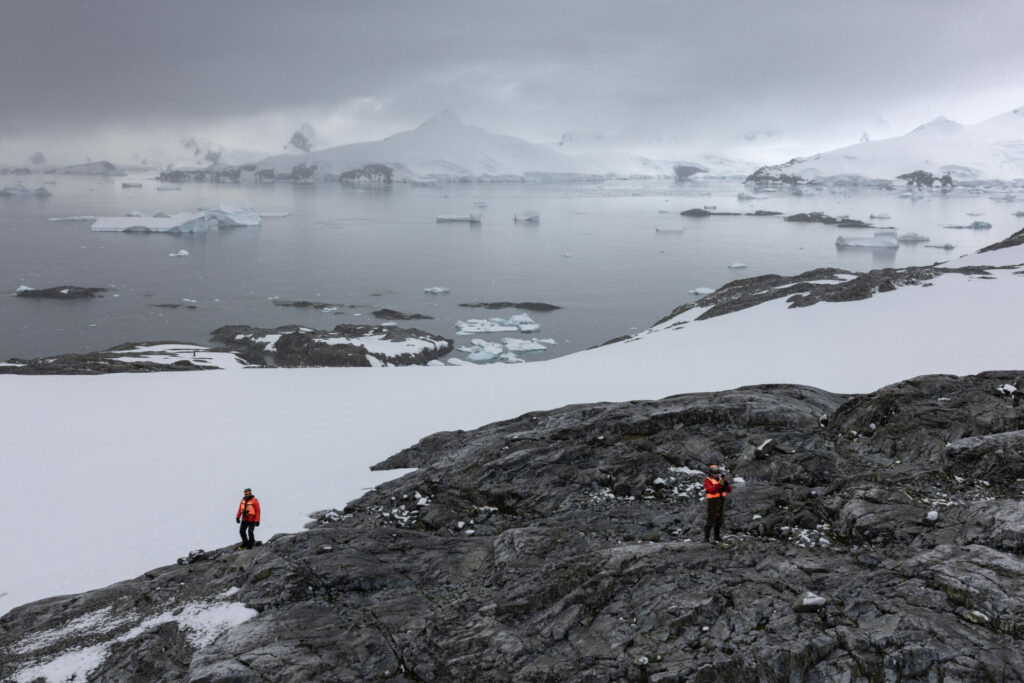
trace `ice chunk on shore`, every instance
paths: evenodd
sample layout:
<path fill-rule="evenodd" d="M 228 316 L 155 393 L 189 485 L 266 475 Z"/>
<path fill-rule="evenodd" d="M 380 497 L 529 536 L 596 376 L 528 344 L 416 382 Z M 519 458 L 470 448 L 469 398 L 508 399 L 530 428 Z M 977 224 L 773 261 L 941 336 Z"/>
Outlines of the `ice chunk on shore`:
<path fill-rule="evenodd" d="M 209 212 L 210 217 L 216 220 L 220 227 L 257 227 L 261 225 L 261 217 L 255 207 L 250 203 L 244 203 L 240 204 L 221 204 L 215 209 Z"/>
<path fill-rule="evenodd" d="M 539 222 L 539 212 L 532 210 L 526 210 L 521 212 L 514 214 L 514 222 Z"/>
<path fill-rule="evenodd" d="M 424 293 L 435 294 L 446 294 L 450 292 L 449 288 L 434 286 L 436 287 L 429 287 L 424 289 Z"/>
<path fill-rule="evenodd" d="M 837 248 L 878 248 L 891 249 L 898 248 L 899 243 L 896 237 L 896 231 L 889 229 L 875 231 L 873 238 L 850 238 L 841 236 L 837 237 L 835 244 Z"/>
<path fill-rule="evenodd" d="M 91 231 L 134 232 L 161 232 L 184 233 L 206 232 L 209 228 L 206 213 L 178 213 L 165 218 L 161 217 L 130 216 L 126 217 L 98 217 L 92 226 Z"/>
<path fill-rule="evenodd" d="M 35 288 L 22 284 L 14 291 L 17 293 L 28 291 L 34 291 Z"/>
<path fill-rule="evenodd" d="M 692 295 L 705 295 L 713 293 L 714 291 L 713 289 L 705 287 L 699 287 L 688 291 L 688 293 Z"/>

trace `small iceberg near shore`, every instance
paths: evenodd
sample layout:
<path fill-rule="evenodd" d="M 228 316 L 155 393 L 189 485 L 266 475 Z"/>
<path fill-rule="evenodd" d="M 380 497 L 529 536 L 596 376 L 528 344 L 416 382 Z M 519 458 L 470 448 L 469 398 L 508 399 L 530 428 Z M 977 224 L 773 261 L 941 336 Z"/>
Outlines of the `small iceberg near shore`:
<path fill-rule="evenodd" d="M 739 262 L 733 262 L 728 265 L 728 269 L 744 269 L 748 267 L 746 264 Z"/>
<path fill-rule="evenodd" d="M 907 243 L 921 243 L 930 241 L 929 237 L 913 232 L 910 232 L 899 235 L 896 239 L 900 242 Z"/>
<path fill-rule="evenodd" d="M 694 295 L 705 295 L 713 293 L 715 290 L 710 288 L 704 287 L 699 287 L 688 291 L 689 294 Z"/>
<path fill-rule="evenodd" d="M 883 229 L 875 232 L 873 237 L 869 238 L 850 238 L 841 236 L 837 237 L 835 244 L 837 248 L 874 248 L 893 249 L 898 248 L 899 244 L 896 235 L 896 231 L 892 229 Z"/>
<path fill-rule="evenodd" d="M 433 287 L 424 288 L 424 292 L 430 294 L 447 294 L 451 291 L 449 289 L 444 287 L 435 286 Z"/>
<path fill-rule="evenodd" d="M 539 222 L 540 218 L 539 212 L 532 210 L 526 210 L 521 212 L 514 214 L 514 222 L 531 222 L 535 223 Z"/>

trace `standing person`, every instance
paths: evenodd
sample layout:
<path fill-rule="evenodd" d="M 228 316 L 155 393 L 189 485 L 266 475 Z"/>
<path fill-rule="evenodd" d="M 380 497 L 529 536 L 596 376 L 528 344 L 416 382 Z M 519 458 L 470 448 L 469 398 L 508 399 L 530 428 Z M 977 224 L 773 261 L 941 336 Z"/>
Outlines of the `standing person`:
<path fill-rule="evenodd" d="M 252 493 L 251 488 L 246 488 L 236 514 L 236 523 L 241 523 L 239 528 L 242 542 L 238 549 L 252 549 L 255 545 L 254 532 L 254 528 L 259 526 L 260 522 L 260 505 L 258 500 Z"/>
<path fill-rule="evenodd" d="M 714 530 L 714 542 L 721 542 L 721 528 L 724 520 L 725 504 L 725 496 L 732 491 L 732 487 L 725 478 L 721 468 L 712 464 L 709 468 L 709 473 L 704 481 L 707 503 L 707 519 L 704 531 L 704 541 L 709 542 L 712 529 Z"/>

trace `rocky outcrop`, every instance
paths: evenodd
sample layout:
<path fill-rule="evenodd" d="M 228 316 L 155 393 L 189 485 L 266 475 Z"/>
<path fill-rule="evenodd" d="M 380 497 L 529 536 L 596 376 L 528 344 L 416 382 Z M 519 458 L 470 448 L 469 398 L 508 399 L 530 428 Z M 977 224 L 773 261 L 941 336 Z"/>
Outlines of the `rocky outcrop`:
<path fill-rule="evenodd" d="M 942 177 L 937 177 L 930 172 L 919 170 L 906 173 L 897 176 L 897 179 L 906 181 L 906 186 L 927 187 L 932 187 L 936 182 L 940 183 L 941 187 L 953 187 L 954 183 L 949 173 L 945 173 Z"/>
<path fill-rule="evenodd" d="M 5 363 L 0 363 L 0 374 L 39 375 L 94 375 L 98 374 L 169 372 L 213 369 L 211 365 L 198 358 L 193 351 L 206 350 L 202 347 L 174 342 L 140 342 L 122 344 L 103 351 L 60 355 L 31 359 L 11 358 Z M 175 355 L 179 359 L 160 362 L 152 360 L 153 348 L 169 345 L 180 347 Z M 171 354 L 161 350 L 157 355 L 165 357 Z"/>
<path fill-rule="evenodd" d="M 493 310 L 507 309 L 509 308 L 525 310 L 535 312 L 549 312 L 554 310 L 558 310 L 562 307 L 556 305 L 540 302 L 514 302 L 502 301 L 495 302 L 461 303 L 459 307 L 476 308 L 481 308 Z"/>
<path fill-rule="evenodd" d="M 339 181 L 343 183 L 355 183 L 360 184 L 364 183 L 375 184 L 391 184 L 393 177 L 393 170 L 390 166 L 383 164 L 368 164 L 358 169 L 355 169 L 343 172 L 339 175 Z"/>
<path fill-rule="evenodd" d="M 828 225 L 834 225 L 841 228 L 868 228 L 873 227 L 872 224 L 856 219 L 834 217 L 820 212 L 811 212 L 809 213 L 800 213 L 787 216 L 782 220 L 789 222 L 821 223 Z"/>
<path fill-rule="evenodd" d="M 385 365 L 420 365 L 447 355 L 454 346 L 452 340 L 416 329 L 377 325 L 337 325 L 331 332 L 292 325 L 270 329 L 239 325 L 220 327 L 211 334 L 212 340 L 255 364 L 282 367 L 365 367 Z"/>
<path fill-rule="evenodd" d="M 393 321 L 402 320 L 426 320 L 433 319 L 432 316 L 428 316 L 416 313 L 408 314 L 388 308 L 383 308 L 371 312 L 376 319 Z"/>
<path fill-rule="evenodd" d="M 30 298 L 42 298 L 64 300 L 93 298 L 103 292 L 107 291 L 107 288 L 99 287 L 85 287 L 70 285 L 59 286 L 41 289 L 36 289 L 25 287 L 20 288 L 16 291 L 15 295 L 19 297 Z"/>
<path fill-rule="evenodd" d="M 505 680 L 796 681 L 1021 680 L 1024 669 L 1024 494 L 1013 474 L 1024 469 L 1021 441 L 1022 413 L 1006 386 L 1022 386 L 1023 372 L 993 372 L 971 377 L 924 376 L 861 396 L 842 396 L 803 386 L 773 385 L 618 404 L 590 404 L 532 413 L 475 430 L 431 435 L 379 466 L 420 468 L 371 491 L 341 510 L 321 511 L 304 533 L 280 535 L 252 551 L 215 550 L 101 590 L 44 600 L 17 608 L 0 619 L 0 678 L 7 679 L 58 656 L 89 653 L 90 680 L 288 681 L 293 680 Z M 728 501 L 725 543 L 703 544 L 702 472 L 711 463 L 725 465 L 735 489 Z M 206 619 L 201 633 L 192 614 L 241 613 L 240 621 Z M 1009 474 L 982 480 L 989 466 Z"/>

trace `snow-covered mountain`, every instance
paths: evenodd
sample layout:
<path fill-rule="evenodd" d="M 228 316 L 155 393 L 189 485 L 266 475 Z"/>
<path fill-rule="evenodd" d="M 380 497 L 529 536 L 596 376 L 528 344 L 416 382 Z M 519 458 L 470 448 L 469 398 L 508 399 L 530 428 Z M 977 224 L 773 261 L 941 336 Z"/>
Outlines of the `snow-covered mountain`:
<path fill-rule="evenodd" d="M 876 181 L 900 183 L 899 176 L 920 171 L 937 179 L 948 174 L 951 180 L 959 184 L 988 181 L 1010 182 L 1024 179 L 1024 108 L 1019 108 L 977 124 L 965 126 L 941 116 L 900 137 L 863 142 L 805 158 L 797 158 L 779 165 L 762 167 L 749 178 L 754 181 L 771 182 L 831 181 L 858 184 Z"/>
<path fill-rule="evenodd" d="M 492 134 L 480 128 L 465 125 L 452 112 L 443 112 L 414 129 L 396 134 L 379 141 L 349 144 L 301 155 L 281 155 L 258 161 L 257 168 L 261 171 L 271 169 L 276 176 L 294 176 L 296 168 L 311 169 L 311 179 L 358 174 L 360 169 L 385 166 L 390 169 L 392 180 L 513 179 L 535 174 L 557 174 L 576 175 L 587 173 L 577 162 L 563 155 L 514 137 Z"/>

